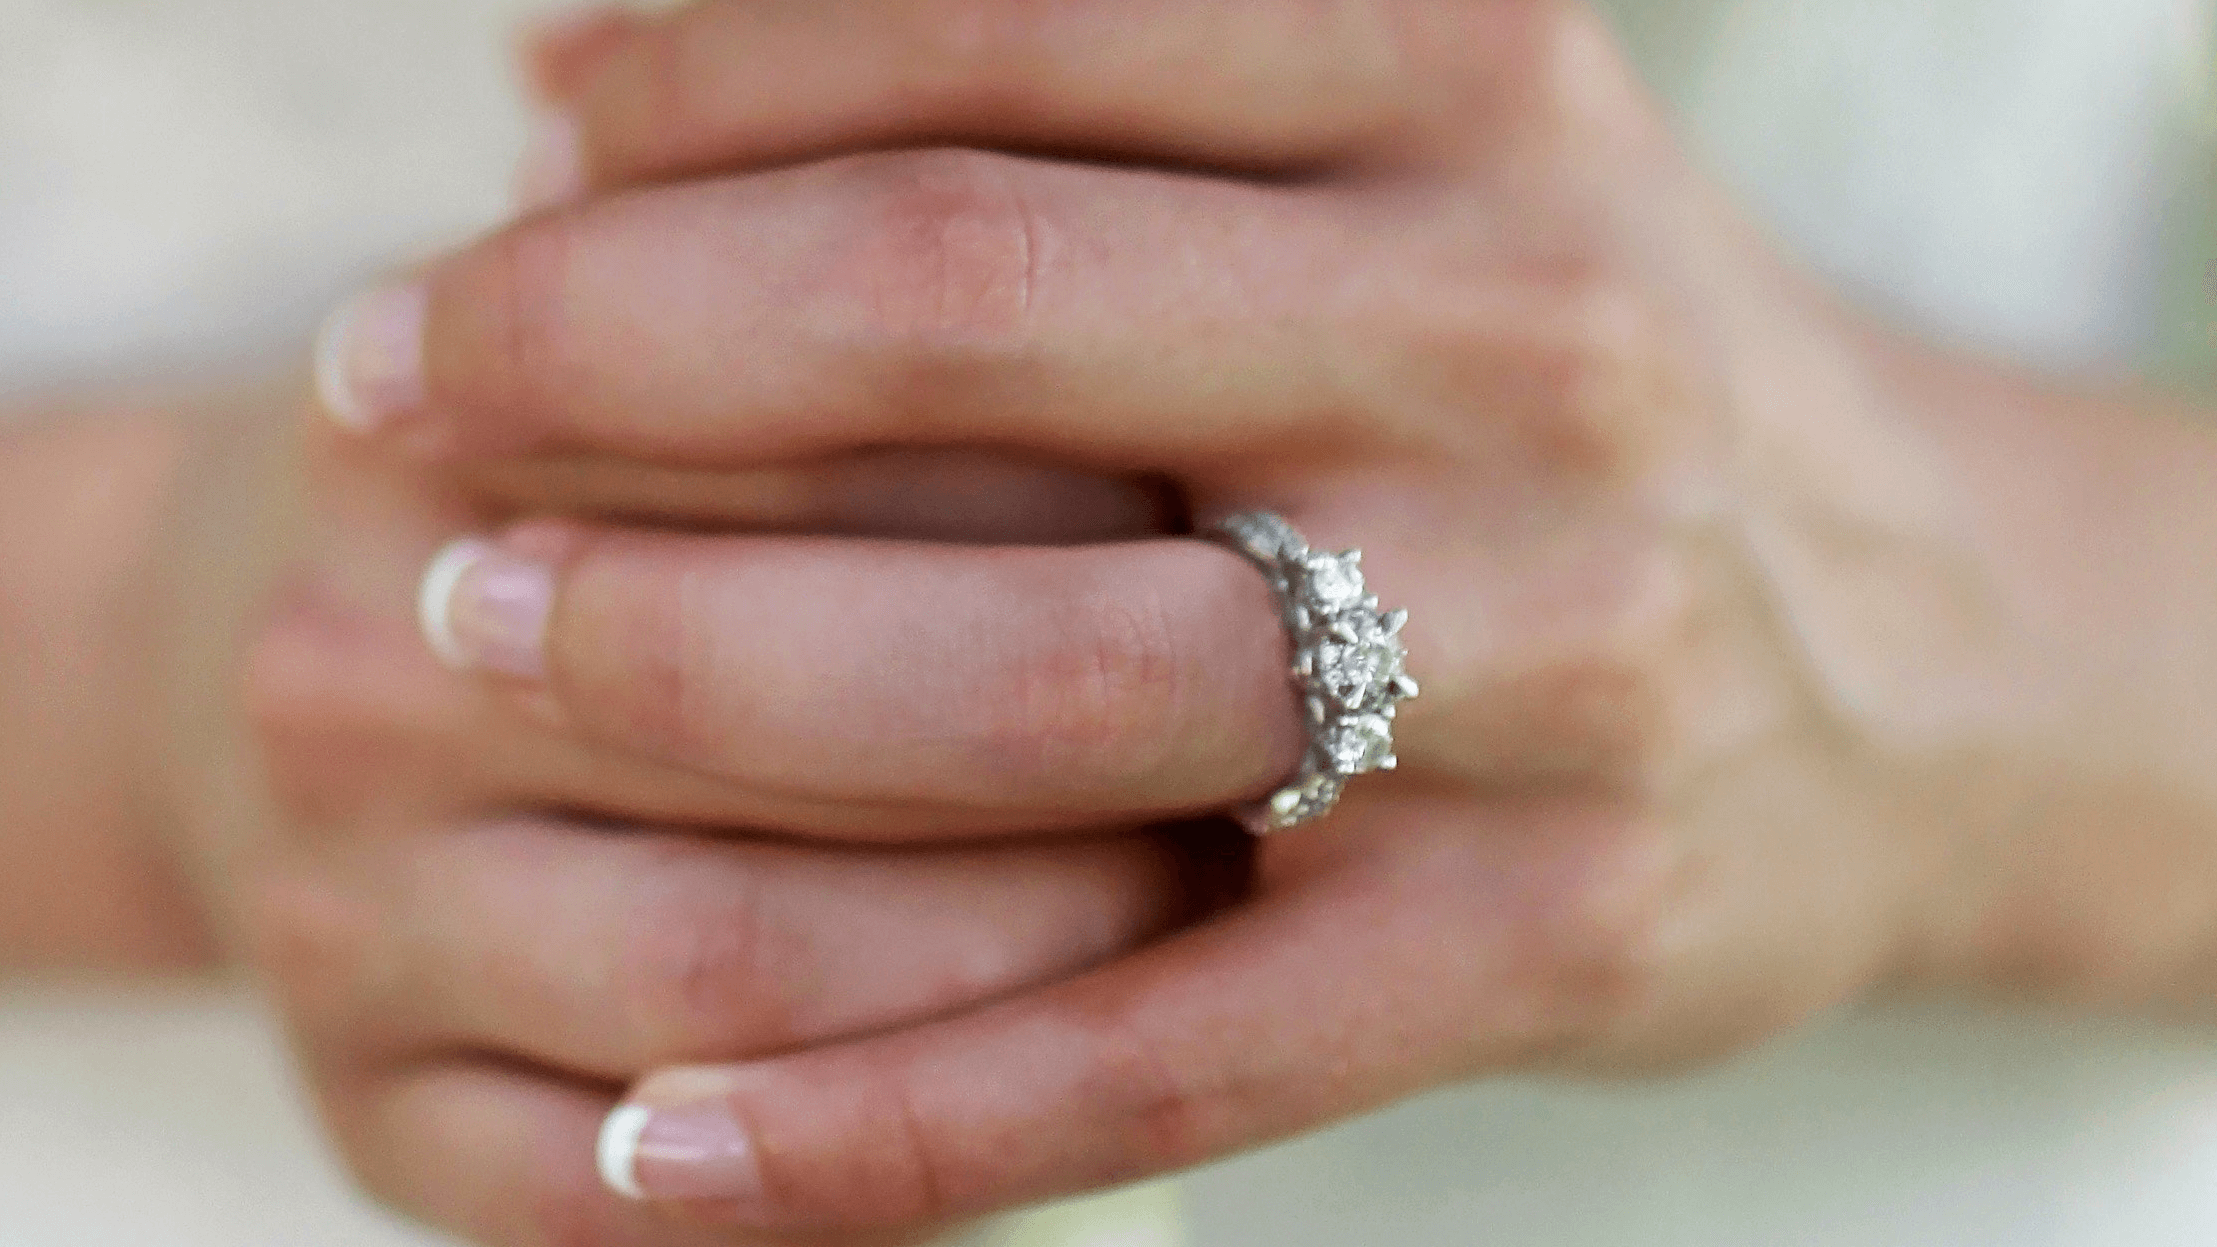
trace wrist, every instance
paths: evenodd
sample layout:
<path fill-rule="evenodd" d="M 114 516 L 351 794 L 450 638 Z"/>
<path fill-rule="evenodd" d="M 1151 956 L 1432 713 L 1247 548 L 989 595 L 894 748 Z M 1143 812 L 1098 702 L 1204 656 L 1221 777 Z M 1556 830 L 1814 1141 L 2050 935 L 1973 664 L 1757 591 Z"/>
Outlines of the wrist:
<path fill-rule="evenodd" d="M 2217 561 L 2217 437 L 2146 397 L 2069 392 L 1967 360 L 1892 344 L 1875 374 L 1930 453 L 1952 504 L 1932 543 L 1959 572 L 1948 608 L 1923 626 L 1951 656 L 1917 690 L 1919 724 L 1946 726 L 1914 740 L 1915 778 L 1904 799 L 1933 863 L 1907 978 L 2052 1001 L 2156 1008 L 2217 992 Z"/>
<path fill-rule="evenodd" d="M 0 554 L 0 836 L 0 964 L 37 970 L 175 970 L 204 964 L 208 948 L 187 895 L 157 833 L 161 802 L 142 732 L 147 706 L 138 678 L 135 620 L 144 604 L 132 593 L 157 532 L 185 440 L 178 422 L 166 415 L 103 410 L 27 427 L 0 442 L 0 530 L 31 535 Z"/>

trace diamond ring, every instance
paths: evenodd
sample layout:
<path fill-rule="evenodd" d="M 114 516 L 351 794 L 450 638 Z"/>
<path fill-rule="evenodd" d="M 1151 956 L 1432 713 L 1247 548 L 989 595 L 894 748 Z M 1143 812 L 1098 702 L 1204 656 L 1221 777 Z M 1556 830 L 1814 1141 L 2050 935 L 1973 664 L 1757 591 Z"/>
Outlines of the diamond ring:
<path fill-rule="evenodd" d="M 1296 776 L 1268 799 L 1239 813 L 1251 833 L 1265 835 L 1316 821 L 1334 809 L 1348 781 L 1358 775 L 1395 769 L 1393 729 L 1399 703 L 1418 696 L 1418 684 L 1406 673 L 1406 649 L 1400 637 L 1407 611 L 1380 612 L 1378 599 L 1367 592 L 1359 549 L 1337 554 L 1317 553 L 1285 519 L 1270 512 L 1233 515 L 1206 535 L 1240 554 L 1260 569 L 1276 595 L 1293 648 L 1291 680 L 1305 703 L 1310 743 Z"/>

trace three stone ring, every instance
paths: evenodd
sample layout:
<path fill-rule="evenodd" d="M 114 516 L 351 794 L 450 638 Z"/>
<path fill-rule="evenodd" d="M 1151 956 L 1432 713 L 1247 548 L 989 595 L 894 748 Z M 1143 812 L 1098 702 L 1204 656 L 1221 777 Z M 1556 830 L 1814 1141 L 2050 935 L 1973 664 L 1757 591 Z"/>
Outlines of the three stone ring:
<path fill-rule="evenodd" d="M 1317 552 L 1285 519 L 1271 512 L 1236 514 L 1206 534 L 1246 558 L 1261 570 L 1276 596 L 1294 653 L 1289 674 L 1305 708 L 1310 741 L 1297 775 L 1270 797 L 1238 813 L 1241 821 L 1253 835 L 1266 835 L 1319 820 L 1336 806 L 1349 779 L 1397 767 L 1393 734 L 1398 705 L 1419 695 L 1419 685 L 1406 671 L 1407 652 L 1400 635 L 1407 620 L 1406 610 L 1381 611 L 1378 599 L 1368 593 L 1358 549 L 1335 554 Z"/>

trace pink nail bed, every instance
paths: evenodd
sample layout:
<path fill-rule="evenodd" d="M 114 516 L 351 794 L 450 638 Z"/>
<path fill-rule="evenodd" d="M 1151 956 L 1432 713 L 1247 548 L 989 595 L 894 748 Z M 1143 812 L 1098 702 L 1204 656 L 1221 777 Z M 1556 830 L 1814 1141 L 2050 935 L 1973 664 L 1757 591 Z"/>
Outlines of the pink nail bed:
<path fill-rule="evenodd" d="M 423 579 L 419 605 L 420 622 L 426 640 L 441 659 L 456 669 L 488 671 L 523 679 L 543 677 L 545 635 L 553 598 L 553 572 L 548 566 L 512 555 L 488 542 L 474 539 L 453 543 L 434 560 Z"/>
<path fill-rule="evenodd" d="M 711 1105 L 684 1105 L 661 1108 L 632 1105 L 617 1109 L 604 1124 L 598 1155 L 603 1179 L 613 1189 L 630 1198 L 660 1202 L 717 1202 L 745 1206 L 758 1202 L 763 1190 L 758 1158 L 749 1136 L 729 1113 Z"/>

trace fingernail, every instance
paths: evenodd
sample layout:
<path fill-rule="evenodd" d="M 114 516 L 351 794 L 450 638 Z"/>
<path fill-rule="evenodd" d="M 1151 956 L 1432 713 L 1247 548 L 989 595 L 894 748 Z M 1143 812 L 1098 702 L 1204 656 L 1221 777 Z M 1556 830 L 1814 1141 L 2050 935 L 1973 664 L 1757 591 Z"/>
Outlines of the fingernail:
<path fill-rule="evenodd" d="M 315 352 L 316 385 L 324 407 L 337 422 L 356 430 L 369 430 L 391 415 L 423 403 L 423 338 L 428 292 L 420 282 L 375 288 L 341 307 L 325 322 Z"/>
<path fill-rule="evenodd" d="M 746 1132 L 729 1113 L 709 1105 L 658 1107 L 627 1105 L 616 1109 L 605 1121 L 598 1140 L 597 1159 L 603 1182 L 612 1190 L 632 1200 L 664 1202 L 715 1201 L 744 1205 L 757 1202 L 761 1193 L 761 1175 L 755 1149 Z"/>
<path fill-rule="evenodd" d="M 545 632 L 553 598 L 553 572 L 547 565 L 519 558 L 484 540 L 468 539 L 451 544 L 434 559 L 422 578 L 418 601 L 419 623 L 425 640 L 437 656 L 450 667 L 465 671 L 487 671 L 523 679 L 543 677 Z"/>
<path fill-rule="evenodd" d="M 512 183 L 512 199 L 518 213 L 529 214 L 575 199 L 584 188 L 580 132 L 576 119 L 566 112 L 546 111 L 535 117 L 532 130 Z"/>

